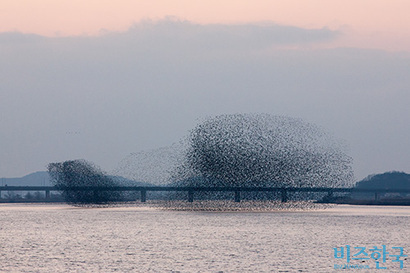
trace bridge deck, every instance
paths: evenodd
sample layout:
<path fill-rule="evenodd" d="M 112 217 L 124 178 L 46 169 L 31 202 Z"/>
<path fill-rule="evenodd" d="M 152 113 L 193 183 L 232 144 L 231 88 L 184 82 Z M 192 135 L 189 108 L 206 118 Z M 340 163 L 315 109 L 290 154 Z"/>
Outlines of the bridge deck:
<path fill-rule="evenodd" d="M 52 186 L 0 186 L 0 197 L 1 195 L 1 191 L 46 191 L 46 198 L 50 198 L 50 191 L 72 190 L 95 191 L 141 191 L 141 201 L 146 202 L 146 193 L 149 191 L 183 191 L 188 193 L 188 201 L 193 202 L 194 196 L 194 192 L 234 192 L 235 194 L 234 200 L 240 203 L 240 192 L 280 192 L 282 196 L 282 201 L 285 202 L 288 200 L 288 193 L 293 192 L 326 192 L 330 195 L 337 192 L 363 193 L 368 192 L 376 194 L 374 195 L 376 200 L 381 193 L 410 193 L 410 189 L 371 189 L 349 188 L 335 188 L 313 187 L 286 187 L 288 188 L 280 187 L 183 187 L 161 186 L 138 187 L 130 186 L 106 187 L 80 187 L 60 188 Z"/>

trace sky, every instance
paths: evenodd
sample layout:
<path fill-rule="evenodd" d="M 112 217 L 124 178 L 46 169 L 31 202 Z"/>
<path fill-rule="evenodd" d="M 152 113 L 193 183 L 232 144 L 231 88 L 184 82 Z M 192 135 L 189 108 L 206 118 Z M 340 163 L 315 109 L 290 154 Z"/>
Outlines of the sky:
<path fill-rule="evenodd" d="M 168 146 L 182 138 L 204 117 L 232 113 L 265 113 L 296 117 L 323 127 L 345 143 L 349 154 L 353 157 L 355 174 L 358 180 L 370 174 L 394 170 L 410 172 L 410 126 L 408 121 L 410 96 L 410 0 L 379 1 L 322 0 L 256 1 L 126 1 L 104 1 L 3 0 L 0 9 L 0 177 L 17 177 L 46 169 L 47 163 L 82 158 L 92 161 L 107 171 L 115 170 L 122 159 L 134 152 Z"/>

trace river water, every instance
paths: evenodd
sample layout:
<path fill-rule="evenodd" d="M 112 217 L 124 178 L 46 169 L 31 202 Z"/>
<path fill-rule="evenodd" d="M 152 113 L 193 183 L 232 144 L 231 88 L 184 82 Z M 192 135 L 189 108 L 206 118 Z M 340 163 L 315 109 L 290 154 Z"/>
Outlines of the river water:
<path fill-rule="evenodd" d="M 410 207 L 351 206 L 342 204 L 331 208 L 304 211 L 236 212 L 177 211 L 137 206 L 102 208 L 82 208 L 52 204 L 0 204 L 0 272 L 347 272 L 338 266 L 353 265 L 362 268 L 350 268 L 348 272 L 410 272 L 409 257 L 399 257 L 403 262 L 403 269 L 400 269 L 400 262 L 392 262 L 396 258 L 388 255 L 399 255 L 400 250 L 391 247 L 403 247 L 403 255 L 410 255 Z M 351 259 L 356 252 L 355 247 L 364 247 L 370 260 L 351 260 L 347 263 L 347 244 L 351 247 Z M 388 253 L 385 261 L 372 259 L 370 249 L 376 246 L 381 249 L 384 244 Z M 387 269 L 376 269 L 376 261 Z M 342 255 L 342 246 L 344 258 L 335 258 L 335 247 L 337 257 Z"/>

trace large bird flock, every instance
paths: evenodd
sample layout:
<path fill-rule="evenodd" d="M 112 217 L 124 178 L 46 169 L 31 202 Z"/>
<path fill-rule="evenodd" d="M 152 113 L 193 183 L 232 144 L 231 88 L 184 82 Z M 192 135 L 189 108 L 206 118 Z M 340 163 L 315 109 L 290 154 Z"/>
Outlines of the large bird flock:
<path fill-rule="evenodd" d="M 243 187 L 352 187 L 354 179 L 352 165 L 352 158 L 347 155 L 341 144 L 319 127 L 295 118 L 265 114 L 233 114 L 206 118 L 190 131 L 187 137 L 172 146 L 149 151 L 145 151 L 131 154 L 121 162 L 115 174 L 140 182 L 156 185 L 222 187 L 226 186 Z M 49 171 L 55 185 L 63 189 L 67 200 L 72 203 L 82 204 L 95 203 L 109 203 L 121 199 L 117 191 L 80 191 L 72 189 L 79 186 L 114 187 L 119 185 L 116 181 L 88 162 L 80 160 L 49 164 Z M 201 199 L 218 199 L 229 198 L 229 193 L 223 192 L 204 193 L 197 197 Z M 248 199 L 273 199 L 268 193 L 246 193 Z M 299 197 L 303 199 L 309 199 L 313 197 L 302 192 Z M 182 198 L 177 194 L 169 194 L 169 198 Z"/>
<path fill-rule="evenodd" d="M 132 154 L 122 161 L 118 173 L 138 181 L 146 182 L 158 185 L 203 186 L 234 186 L 311 187 L 348 187 L 352 186 L 354 179 L 352 167 L 352 158 L 346 154 L 342 145 L 322 129 L 314 125 L 295 118 L 265 114 L 235 114 L 231 115 L 222 115 L 205 119 L 196 126 L 182 142 L 165 148 Z"/>

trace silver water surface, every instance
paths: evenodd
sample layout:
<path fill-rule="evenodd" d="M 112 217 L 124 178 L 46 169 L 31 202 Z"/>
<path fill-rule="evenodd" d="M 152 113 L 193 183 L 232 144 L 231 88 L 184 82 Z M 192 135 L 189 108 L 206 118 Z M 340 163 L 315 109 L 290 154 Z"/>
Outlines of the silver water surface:
<path fill-rule="evenodd" d="M 333 269 L 334 264 L 344 264 L 343 260 L 336 260 L 333 256 L 333 248 L 346 245 L 368 247 L 385 245 L 389 248 L 394 247 L 404 247 L 406 255 L 410 255 L 410 207 L 394 207 L 338 206 L 324 210 L 295 212 L 213 212 L 167 211 L 146 207 L 88 208 L 76 208 L 65 205 L 35 204 L 0 204 L 0 272 L 264 272 L 334 272 L 341 271 Z M 394 262 L 388 256 L 383 272 L 409 272 L 409 258 L 404 261 L 404 269 L 399 270 L 399 264 Z M 349 269 L 353 272 L 374 272 L 374 270 Z M 355 264 L 368 264 L 371 268 L 375 268 L 375 262 L 354 263 Z"/>

